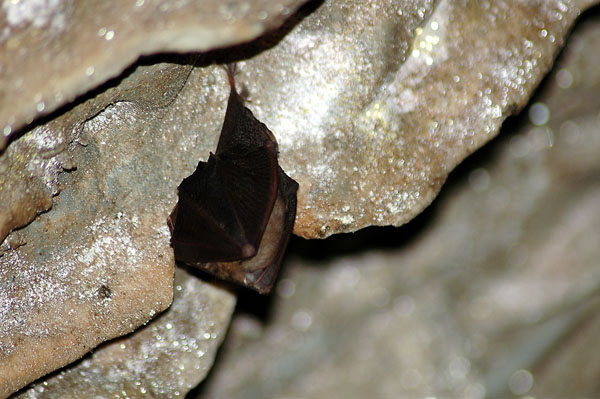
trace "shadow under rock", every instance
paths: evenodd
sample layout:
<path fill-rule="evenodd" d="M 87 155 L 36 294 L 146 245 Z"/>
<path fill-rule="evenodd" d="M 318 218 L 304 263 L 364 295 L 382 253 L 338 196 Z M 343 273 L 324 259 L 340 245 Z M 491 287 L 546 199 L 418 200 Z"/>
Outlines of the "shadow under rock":
<path fill-rule="evenodd" d="M 505 122 L 499 135 L 460 163 L 450 174 L 439 193 L 430 205 L 408 223 L 399 227 L 391 226 L 371 226 L 352 233 L 337 234 L 321 240 L 317 239 L 308 240 L 292 235 L 287 251 L 286 256 L 295 256 L 311 261 L 307 263 L 319 266 L 329 262 L 335 258 L 343 256 L 350 256 L 370 251 L 383 251 L 390 250 L 399 251 L 411 245 L 425 234 L 433 225 L 441 207 L 452 192 L 465 184 L 473 170 L 480 168 L 484 168 L 491 163 L 496 153 L 500 152 L 500 146 L 511 138 L 518 125 L 522 123 L 521 117 L 510 117 Z"/>
<path fill-rule="evenodd" d="M 310 0 L 305 3 L 278 28 L 266 32 L 255 39 L 244 43 L 212 50 L 199 54 L 199 58 L 196 64 L 198 66 L 205 67 L 214 64 L 228 64 L 233 63 L 254 57 L 272 48 L 282 41 L 287 35 L 291 31 L 308 16 L 316 11 L 324 2 L 324 0 Z"/>

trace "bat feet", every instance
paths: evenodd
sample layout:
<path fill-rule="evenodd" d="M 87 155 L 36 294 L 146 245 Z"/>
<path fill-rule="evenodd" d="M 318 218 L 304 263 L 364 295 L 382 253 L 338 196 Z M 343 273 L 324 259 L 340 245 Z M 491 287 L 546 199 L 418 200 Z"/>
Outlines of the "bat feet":
<path fill-rule="evenodd" d="M 235 63 L 224 64 L 223 67 L 227 73 L 228 79 L 230 86 L 233 90 L 237 92 L 235 82 L 235 76 L 239 71 Z M 243 102 L 245 102 L 249 96 L 249 92 L 246 86 L 242 84 L 240 92 L 238 93 Z"/>
<path fill-rule="evenodd" d="M 235 63 L 228 63 L 230 64 L 226 64 L 223 66 L 227 73 L 229 82 L 231 88 L 235 90 L 235 80 L 234 78 L 237 72 L 238 72 L 237 67 Z"/>

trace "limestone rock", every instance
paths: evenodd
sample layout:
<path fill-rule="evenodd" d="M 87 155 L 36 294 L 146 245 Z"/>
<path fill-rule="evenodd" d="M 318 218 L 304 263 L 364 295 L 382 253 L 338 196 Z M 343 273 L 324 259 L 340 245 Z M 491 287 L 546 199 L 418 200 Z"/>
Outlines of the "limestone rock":
<path fill-rule="evenodd" d="M 358 3 L 312 3 L 290 18 L 282 29 L 270 33 L 255 53 L 234 49 L 228 60 L 235 60 L 235 50 L 246 56 L 259 54 L 241 65 L 240 80 L 247 83 L 253 110 L 279 137 L 282 165 L 300 184 L 298 218 L 294 233 L 306 237 L 325 237 L 334 233 L 354 231 L 370 225 L 401 225 L 423 210 L 435 196 L 449 172 L 468 155 L 495 136 L 503 120 L 523 106 L 550 66 L 565 36 L 583 7 L 592 3 L 568 4 L 560 1 L 508 2 L 492 7 L 486 2 L 469 3 L 439 2 L 435 8 L 433 1 L 403 2 L 366 0 Z"/>
<path fill-rule="evenodd" d="M 24 0 L 4 2 L 1 10 L 0 27 L 0 80 L 1 84 L 0 107 L 0 151 L 4 148 L 9 136 L 42 115 L 47 115 L 107 80 L 120 74 L 141 56 L 162 52 L 179 52 L 204 51 L 251 40 L 267 30 L 276 27 L 304 1 L 296 0 L 278 0 L 190 1 L 153 0 L 85 2 L 62 0 L 40 2 Z"/>
<path fill-rule="evenodd" d="M 98 347 L 93 353 L 66 369 L 29 387 L 12 398 L 17 399 L 46 399 L 70 397 L 84 398 L 111 397 L 117 392 L 127 398 L 162 398 L 184 396 L 187 391 L 198 384 L 210 370 L 216 351 L 224 337 L 235 302 L 235 296 L 215 286 L 202 282 L 197 278 L 178 268 L 175 274 L 173 303 L 167 312 L 159 316 L 148 325 L 139 329 L 132 334 Z"/>
<path fill-rule="evenodd" d="M 24 159 L 32 164 L 24 169 L 8 168 L 18 176 L 12 180 L 19 183 L 18 173 L 40 172 L 35 177 L 60 194 L 52 198 L 52 210 L 38 216 L 32 223 L 8 236 L 0 261 L 0 357 L 0 392 L 5 395 L 49 372 L 76 360 L 103 341 L 128 333 L 147 322 L 170 304 L 172 295 L 173 258 L 166 218 L 176 202 L 176 187 L 194 168 L 204 149 L 215 147 L 211 136 L 198 136 L 201 131 L 218 131 L 224 114 L 227 94 L 225 73 L 219 69 L 192 69 L 187 56 L 183 56 L 168 64 L 153 64 L 136 68 L 115 87 L 106 90 L 74 107 L 72 111 L 35 128 L 11 145 L 3 155 L 14 154 L 7 160 Z M 206 109 L 219 109 L 220 116 L 204 123 Z M 69 159 L 70 173 L 58 173 L 60 159 Z M 217 78 L 222 89 L 218 95 L 206 88 Z M 191 104 L 196 109 L 183 115 L 173 112 Z M 130 91 L 126 88 L 138 86 L 145 89 Z M 33 148 L 28 152 L 19 152 L 23 148 Z M 51 154 L 44 159 L 44 150 Z M 226 331 L 226 324 L 218 333 Z"/>
<path fill-rule="evenodd" d="M 108 79 L 124 72 L 139 56 L 161 51 L 195 51 L 246 41 L 281 23 L 301 2 L 284 1 L 202 2 L 139 1 L 124 6 L 119 2 L 86 3 L 60 2 L 8 2 L 2 8 L 0 51 L 0 124 L 1 201 L 0 210 L 1 272 L 0 281 L 0 397 L 42 375 L 75 360 L 102 341 L 130 332 L 166 308 L 171 301 L 173 260 L 164 223 L 177 183 L 160 174 L 147 173 L 162 165 L 169 172 L 169 160 L 154 156 L 165 143 L 146 140 L 144 119 L 173 101 L 191 71 L 190 56 L 161 57 L 176 62 L 168 65 L 147 57 L 116 80 L 105 83 Z M 3 240 L 12 229 L 27 224 L 38 214 L 53 206 L 52 212 L 40 216 L 35 223 Z M 158 206 L 154 190 L 165 182 L 172 185 Z M 112 136 L 113 128 L 127 134 Z M 60 174 L 66 170 L 76 170 L 71 175 Z M 143 117 L 136 125 L 135 116 Z M 13 143 L 5 150 L 8 139 Z M 94 89 L 83 97 L 75 97 Z M 52 198 L 63 189 L 61 196 Z"/>
<path fill-rule="evenodd" d="M 280 136 L 281 164 L 300 185 L 298 216 L 294 233 L 307 238 L 322 237 L 341 232 L 351 232 L 370 225 L 402 225 L 419 213 L 432 201 L 450 171 L 467 156 L 495 136 L 505 118 L 524 106 L 532 92 L 549 69 L 567 33 L 581 10 L 562 1 L 512 2 L 401 2 L 381 0 L 346 3 L 326 2 L 304 20 L 272 50 L 261 54 L 242 67 L 244 80 L 250 82 L 249 92 L 261 102 L 254 107 L 256 116 Z"/>
<path fill-rule="evenodd" d="M 100 94 L 83 100 L 68 111 L 47 122 L 32 129 L 19 140 L 15 141 L 0 157 L 0 184 L 2 188 L 0 192 L 0 241 L 4 240 L 10 231 L 27 224 L 39 213 L 50 209 L 53 196 L 59 194 L 60 188 L 58 176 L 62 171 L 75 169 L 77 166 L 73 158 L 77 148 L 82 147 L 72 143 L 85 144 L 81 137 L 84 123 L 112 104 L 119 103 L 134 104 L 150 112 L 171 103 L 184 85 L 191 70 L 194 57 L 180 57 L 181 64 L 163 63 L 138 67 L 120 80 L 118 85 L 106 85 Z M 19 243 L 9 243 L 8 247 L 14 247 Z"/>
<path fill-rule="evenodd" d="M 227 90 L 223 71 L 215 68 L 210 75 L 198 68 L 190 75 L 189 57 L 181 56 L 176 63 L 141 66 L 132 71 L 117 87 L 110 88 L 74 107 L 72 111 L 30 131 L 10 146 L 3 155 L 12 173 L 3 177 L 19 186 L 23 181 L 18 177 L 29 175 L 28 183 L 38 180 L 49 199 L 53 191 L 61 193 L 52 198 L 52 210 L 38 216 L 35 221 L 7 238 L 0 261 L 0 357 L 0 391 L 4 396 L 48 372 L 74 361 L 103 341 L 131 332 L 168 307 L 172 294 L 173 257 L 166 219 L 176 201 L 176 187 L 193 169 L 212 137 L 198 137 L 198 131 L 219 129 L 226 102 Z M 223 109 L 219 117 L 205 124 L 202 106 L 182 116 L 172 111 L 190 104 Z M 217 95 L 204 89 L 215 76 L 221 78 L 222 92 Z M 63 159 L 69 160 L 71 173 L 59 173 Z M 14 160 L 26 162 L 27 168 L 12 168 Z M 129 91 L 130 86 L 145 89 Z M 183 87 L 188 79 L 195 83 Z M 31 190 L 30 185 L 24 187 L 23 192 Z"/>

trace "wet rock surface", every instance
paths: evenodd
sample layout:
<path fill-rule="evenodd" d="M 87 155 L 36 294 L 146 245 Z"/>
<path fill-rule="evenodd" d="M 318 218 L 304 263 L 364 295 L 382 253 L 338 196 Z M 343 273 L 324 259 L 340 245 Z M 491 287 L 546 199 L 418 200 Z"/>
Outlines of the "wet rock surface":
<path fill-rule="evenodd" d="M 120 1 L 106 1 L 94 3 L 65 0 L 39 2 L 28 0 L 4 2 L 2 8 L 0 46 L 0 80 L 2 84 L 0 99 L 0 150 L 4 148 L 10 135 L 41 115 L 45 115 L 121 73 L 141 56 L 157 53 L 203 51 L 251 40 L 267 30 L 278 26 L 304 1 L 284 0 L 202 1 L 140 0 L 124 3 Z"/>
<path fill-rule="evenodd" d="M 163 107 L 172 102 L 184 85 L 191 70 L 195 57 L 185 56 L 177 59 L 182 64 L 164 63 L 142 65 L 132 70 L 122 79 L 108 83 L 97 94 L 91 93 L 88 98 L 75 105 L 68 111 L 47 122 L 33 128 L 8 148 L 0 158 L 0 168 L 3 172 L 0 178 L 1 190 L 0 223 L 0 240 L 4 240 L 10 231 L 27 224 L 38 214 L 51 208 L 52 198 L 60 192 L 59 173 L 77 168 L 75 157 L 79 150 L 87 145 L 86 138 L 82 136 L 85 122 L 95 117 L 108 107 L 117 104 L 129 104 L 149 112 Z M 87 163 L 96 161 L 84 156 L 80 162 Z M 13 247 L 19 243 L 8 244 Z"/>
<path fill-rule="evenodd" d="M 0 313 L 1 322 L 0 344 L 2 356 L 0 379 L 1 393 L 11 392 L 29 382 L 78 358 L 103 341 L 131 332 L 168 307 L 172 296 L 173 255 L 169 248 L 169 232 L 163 222 L 168 209 L 157 209 L 150 184 L 160 184 L 161 176 L 146 176 L 138 171 L 150 157 L 143 151 L 155 151 L 139 131 L 129 129 L 137 111 L 148 114 L 174 99 L 190 71 L 190 66 L 157 64 L 136 69 L 118 87 L 109 89 L 75 107 L 72 111 L 34 129 L 4 152 L 1 162 L 6 166 L 2 194 L 4 211 L 17 216 L 23 208 L 39 205 L 30 199 L 42 199 L 42 204 L 52 204 L 52 212 L 44 213 L 25 229 L 15 232 L 4 244 L 4 253 L 0 260 Z M 155 80 L 157 91 L 138 89 L 147 84 L 146 79 Z M 111 134 L 119 129 L 122 133 L 115 141 Z M 155 209 L 153 214 L 143 213 L 141 209 Z M 62 169 L 72 169 L 70 173 L 60 173 Z M 134 96 L 139 102 L 129 102 Z"/>
<path fill-rule="evenodd" d="M 580 10 L 560 2 L 476 2 L 465 5 L 454 2 L 427 2 L 398 4 L 392 1 L 345 3 L 326 2 L 300 24 L 274 48 L 249 61 L 242 69 L 251 92 L 260 95 L 260 104 L 254 105 L 255 114 L 280 136 L 281 165 L 300 185 L 295 233 L 307 238 L 322 237 L 341 232 L 351 232 L 370 225 L 401 225 L 422 211 L 436 195 L 449 172 L 468 155 L 495 136 L 503 120 L 523 106 L 552 63 L 564 37 Z"/>
<path fill-rule="evenodd" d="M 116 392 L 128 398 L 161 398 L 182 396 L 204 378 L 208 372 L 227 328 L 235 303 L 235 296 L 221 288 L 206 283 L 178 268 L 175 274 L 173 303 L 167 312 L 159 316 L 148 325 L 139 329 L 132 334 L 103 345 L 77 363 L 31 386 L 12 398 L 62 398 L 66 396 L 82 398 L 103 397 L 112 397 Z"/>
<path fill-rule="evenodd" d="M 91 31 L 102 44 L 93 55 L 99 62 L 81 64 L 77 56 L 59 75 L 47 74 L 45 81 L 24 78 L 21 99 L 0 108 L 7 112 L 0 121 L 11 143 L 0 156 L 2 175 L 0 234 L 3 238 L 13 229 L 35 221 L 7 236 L 0 249 L 0 366 L 11 372 L 0 383 L 0 393 L 5 395 L 44 374 L 73 361 L 103 341 L 127 333 L 145 323 L 169 305 L 172 293 L 173 262 L 165 220 L 176 201 L 176 187 L 215 146 L 225 110 L 228 89 L 223 69 L 206 66 L 213 61 L 240 61 L 237 80 L 248 89 L 248 106 L 278 137 L 281 167 L 300 184 L 298 215 L 294 233 L 306 237 L 323 237 L 372 225 L 403 224 L 423 210 L 437 194 L 450 171 L 463 159 L 495 136 L 505 118 L 524 106 L 553 61 L 576 17 L 594 2 L 474 2 L 465 7 L 453 2 L 411 2 L 366 1 L 358 3 L 312 2 L 292 15 L 298 4 L 273 2 L 252 8 L 248 23 L 232 11 L 224 16 L 259 30 L 245 30 L 230 42 L 210 42 L 211 36 L 169 41 L 170 29 L 160 41 L 146 30 L 157 26 L 132 17 L 127 22 L 143 21 L 136 29 L 152 37 L 145 48 L 140 38 L 121 28 L 124 18 L 108 19 Z M 139 55 L 159 51 L 201 50 L 250 39 L 291 15 L 283 27 L 249 44 L 197 56 L 160 56 L 144 59 L 120 76 L 55 112 L 62 105 L 124 70 Z M 15 59 L 12 46 L 38 28 L 34 20 L 22 19 L 27 23 L 8 26 L 3 59 Z M 177 23 L 160 12 L 187 13 L 170 2 L 137 1 L 136 7 L 156 6 L 164 20 L 177 31 Z M 539 188 L 541 176 L 523 177 L 512 166 L 513 179 L 521 181 L 523 191 Z M 14 66 L 7 61 L 0 75 L 3 90 L 13 90 Z M 53 24 L 59 10 L 76 10 L 78 6 L 59 1 L 43 24 Z M 525 142 L 543 147 L 545 132 L 538 129 Z M 230 309 L 221 314 L 217 335 L 223 336 Z M 206 301 L 227 302 L 230 294 L 218 291 Z M 116 48 L 134 50 L 135 58 L 120 57 Z M 296 316 L 296 325 L 305 326 L 309 311 Z M 74 51 L 65 43 L 55 45 L 84 56 L 74 39 Z M 199 380 L 180 383 L 180 395 Z M 206 356 L 198 368 L 209 368 L 213 357 Z M 185 15 L 180 25 L 183 32 L 191 19 Z M 213 340 L 210 352 L 215 350 L 221 340 Z M 20 71 L 27 77 L 30 70 L 23 66 Z M 255 26 L 252 17 L 265 22 Z"/>

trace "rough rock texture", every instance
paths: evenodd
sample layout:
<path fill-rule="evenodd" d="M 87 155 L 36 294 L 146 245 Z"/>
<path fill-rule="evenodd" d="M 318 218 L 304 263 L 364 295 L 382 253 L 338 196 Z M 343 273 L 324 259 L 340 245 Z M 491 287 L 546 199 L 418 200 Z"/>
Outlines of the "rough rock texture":
<path fill-rule="evenodd" d="M 250 81 L 257 81 L 261 100 L 256 113 L 273 131 L 282 134 L 281 146 L 283 168 L 300 184 L 298 217 L 294 233 L 307 237 L 324 237 L 334 233 L 354 231 L 369 225 L 401 225 L 422 211 L 436 195 L 449 172 L 469 154 L 496 135 L 503 120 L 525 104 L 532 92 L 549 68 L 579 10 L 561 1 L 456 2 L 444 1 L 408 5 L 383 1 L 355 3 L 326 2 L 275 48 L 254 59 L 245 69 Z"/>
<path fill-rule="evenodd" d="M 148 164 L 157 161 L 158 157 L 148 157 L 156 150 L 140 131 L 130 129 L 133 119 L 173 101 L 189 74 L 191 66 L 160 64 L 137 68 L 118 87 L 109 89 L 44 125 L 35 128 L 7 149 L 0 160 L 6 172 L 1 176 L 3 213 L 24 215 L 22 208 L 39 204 L 30 202 L 32 198 L 50 206 L 53 194 L 62 189 L 61 195 L 54 198 L 53 211 L 42 215 L 34 223 L 12 235 L 7 241 L 5 252 L 0 260 L 0 397 L 35 379 L 78 358 L 103 341 L 131 332 L 167 307 L 172 299 L 173 256 L 169 246 L 170 235 L 164 223 L 168 210 L 166 205 L 157 210 L 153 188 L 163 182 L 161 175 L 143 175 L 140 170 L 151 168 Z M 61 168 L 76 169 L 73 173 L 59 175 Z M 149 79 L 157 84 L 145 90 Z M 97 114 L 86 123 L 81 122 Z M 134 97 L 137 102 L 126 102 Z M 127 110 L 127 116 L 118 111 Z"/>
<path fill-rule="evenodd" d="M 160 20 L 176 30 L 185 26 L 189 12 L 161 5 L 196 7 L 194 3 L 137 1 L 136 7 L 157 6 L 159 19 L 148 22 L 124 10 L 104 16 L 97 8 L 99 26 L 81 18 L 101 44 L 92 51 L 80 48 L 55 76 L 53 69 L 16 69 L 7 61 L 1 62 L 0 87 L 6 91 L 16 84 L 10 71 L 24 74 L 19 96 L 0 96 L 0 110 L 11 109 L 0 122 L 12 142 L 0 156 L 0 235 L 26 223 L 41 211 L 51 209 L 4 240 L 0 262 L 0 369 L 0 393 L 5 395 L 46 372 L 66 364 L 105 340 L 131 331 L 165 308 L 170 302 L 173 264 L 165 221 L 176 200 L 176 187 L 215 146 L 226 104 L 227 82 L 221 68 L 204 68 L 211 60 L 234 61 L 256 55 L 241 63 L 237 82 L 247 85 L 250 109 L 278 136 L 281 166 L 300 183 L 298 218 L 294 232 L 305 237 L 321 237 L 374 224 L 403 224 L 426 207 L 437 193 L 451 168 L 495 135 L 504 118 L 523 105 L 546 72 L 574 20 L 590 2 L 528 1 L 485 2 L 415 1 L 312 2 L 281 28 L 248 45 L 195 57 L 167 56 L 144 60 L 117 79 L 18 131 L 18 126 L 51 111 L 125 68 L 132 59 L 119 56 L 122 47 L 135 54 L 168 49 L 183 50 L 189 47 L 146 47 L 129 45 L 160 37 L 171 44 L 172 32 L 161 26 Z M 23 47 L 25 36 L 45 38 L 59 10 L 77 10 L 80 4 L 52 1 L 19 24 L 3 19 L 0 58 L 16 49 L 48 48 L 2 60 L 26 60 L 37 55 L 35 65 L 55 65 L 44 57 L 60 44 L 59 51 L 68 51 L 84 32 L 58 29 L 56 40 Z M 249 18 L 265 19 L 263 29 L 294 10 L 266 2 L 278 12 L 249 11 Z M 33 2 L 4 2 L 1 11 L 8 15 L 14 4 L 26 6 Z M 193 40 L 200 51 L 209 47 L 182 34 L 175 44 Z M 99 57 L 97 62 L 80 62 L 79 56 Z M 306 325 L 306 314 L 300 313 L 295 322 Z M 209 367 L 212 358 L 206 357 L 201 368 Z M 49 12 L 39 27 L 36 18 Z M 239 21 L 236 13 L 229 15 L 236 26 Z M 41 70 L 46 80 L 36 80 Z M 70 33 L 62 42 L 60 32 Z M 37 95 L 39 87 L 49 94 Z M 239 42 L 252 37 L 239 35 Z"/>
<path fill-rule="evenodd" d="M 173 303 L 168 311 L 146 326 L 125 337 L 113 341 L 98 348 L 90 355 L 68 368 L 31 386 L 20 394 L 15 395 L 13 399 L 44 399 L 72 397 L 81 398 L 111 398 L 118 392 L 120 398 L 162 398 L 182 396 L 204 378 L 208 372 L 218 348 L 225 335 L 235 303 L 235 295 L 202 281 L 178 268 L 175 275 Z"/>
<path fill-rule="evenodd" d="M 0 184 L 2 188 L 0 195 L 0 241 L 4 239 L 12 229 L 25 225 L 39 213 L 48 210 L 52 205 L 52 197 L 60 192 L 59 174 L 64 170 L 71 170 L 77 167 L 73 157 L 86 142 L 82 135 L 84 123 L 111 105 L 118 103 L 127 103 L 151 112 L 155 109 L 164 107 L 172 102 L 184 85 L 191 70 L 194 57 L 185 57 L 180 60 L 189 64 L 162 63 L 151 65 L 141 65 L 131 72 L 124 78 L 106 87 L 98 94 L 74 106 L 69 111 L 33 129 L 11 145 L 0 157 Z"/>
<path fill-rule="evenodd" d="M 600 368 L 600 272 L 598 268 L 600 231 L 600 72 L 600 16 L 596 13 L 578 26 L 560 60 L 526 110 L 503 128 L 500 137 L 460 166 L 431 208 L 402 229 L 374 229 L 316 243 L 294 241 L 290 247 L 292 255 L 277 288 L 278 297 L 262 320 L 247 314 L 236 315 L 226 344 L 206 386 L 192 397 L 262 398 L 427 397 L 475 398 L 532 397 L 598 397 Z M 336 251 L 350 255 L 319 258 Z"/>
<path fill-rule="evenodd" d="M 164 52 L 202 51 L 251 40 L 267 30 L 279 26 L 304 0 L 236 0 L 224 2 L 219 0 L 207 1 L 143 0 L 124 2 L 118 0 L 98 1 L 51 0 L 47 1 L 22 0 L 2 2 L 0 25 L 0 111 L 0 151 L 4 148 L 10 135 L 36 118 L 49 113 L 109 79 L 118 75 L 142 55 Z"/>

